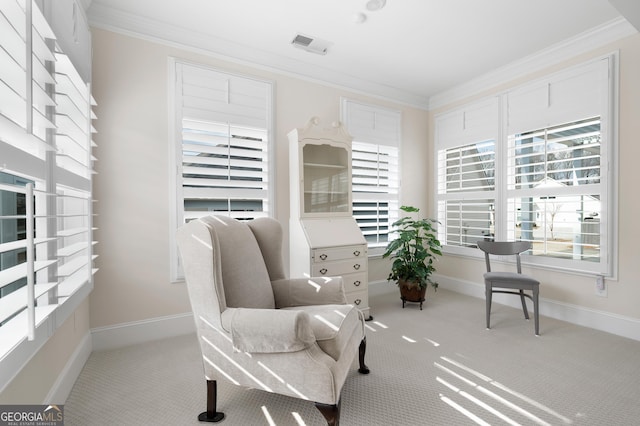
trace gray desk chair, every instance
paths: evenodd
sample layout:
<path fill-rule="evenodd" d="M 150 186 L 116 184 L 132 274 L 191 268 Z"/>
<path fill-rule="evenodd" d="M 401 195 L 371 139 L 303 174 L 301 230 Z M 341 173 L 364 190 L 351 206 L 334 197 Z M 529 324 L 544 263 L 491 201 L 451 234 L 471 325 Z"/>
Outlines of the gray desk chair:
<path fill-rule="evenodd" d="M 487 271 L 484 275 L 486 298 L 486 319 L 487 329 L 490 329 L 490 317 L 492 298 L 492 293 L 504 293 L 520 295 L 523 310 L 526 320 L 530 319 L 525 301 L 525 296 L 533 301 L 535 326 L 535 335 L 539 335 L 539 281 L 531 277 L 521 273 L 521 266 L 520 253 L 527 251 L 531 248 L 531 243 L 525 241 L 505 242 L 483 241 L 478 241 L 477 245 L 485 253 L 486 267 Z M 504 256 L 515 255 L 516 259 L 517 273 L 511 272 L 492 272 L 490 264 L 490 255 L 497 255 Z M 531 291 L 531 295 L 523 292 L 526 290 Z M 504 289 L 510 290 L 495 290 L 495 288 Z"/>

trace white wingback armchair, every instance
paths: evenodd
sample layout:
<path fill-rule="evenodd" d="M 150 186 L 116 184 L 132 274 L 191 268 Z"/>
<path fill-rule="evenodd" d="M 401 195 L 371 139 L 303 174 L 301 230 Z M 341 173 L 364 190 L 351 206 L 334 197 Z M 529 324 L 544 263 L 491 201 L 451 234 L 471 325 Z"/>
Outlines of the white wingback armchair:
<path fill-rule="evenodd" d="M 356 354 L 359 354 L 359 372 L 366 375 L 369 371 L 364 362 L 366 347 L 363 317 L 359 310 L 346 302 L 341 278 L 286 278 L 282 260 L 282 228 L 275 219 L 263 218 L 242 222 L 222 216 L 210 216 L 189 222 L 177 231 L 177 240 L 202 353 L 205 377 L 207 381 L 207 411 L 200 414 L 199 420 L 213 422 L 223 420 L 224 414 L 217 411 L 217 380 L 226 380 L 238 385 L 314 401 L 329 425 L 339 425 L 340 393 Z"/>

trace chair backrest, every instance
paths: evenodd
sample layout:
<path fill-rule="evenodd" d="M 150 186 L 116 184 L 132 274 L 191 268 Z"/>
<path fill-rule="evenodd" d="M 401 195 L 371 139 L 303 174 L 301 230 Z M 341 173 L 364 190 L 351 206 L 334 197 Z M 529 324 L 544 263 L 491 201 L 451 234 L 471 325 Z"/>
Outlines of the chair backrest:
<path fill-rule="evenodd" d="M 524 252 L 530 249 L 532 245 L 531 242 L 525 241 L 491 241 L 479 240 L 477 243 L 479 249 L 480 249 L 484 252 L 486 264 L 487 272 L 491 272 L 490 259 L 490 255 L 502 255 L 500 256 L 516 255 L 517 272 L 521 274 L 521 266 L 520 253 Z"/>
<path fill-rule="evenodd" d="M 272 218 L 263 217 L 250 221 L 246 222 L 253 233 L 261 250 L 269 275 L 271 281 L 274 281 L 286 278 L 282 256 L 283 232 L 280 222 Z"/>
<path fill-rule="evenodd" d="M 196 307 L 209 302 L 201 299 L 213 298 L 217 301 L 219 316 L 227 307 L 260 308 L 275 309 L 275 302 L 271 282 L 261 249 L 249 225 L 234 219 L 223 216 L 208 216 L 188 223 L 178 230 L 177 239 L 183 263 L 183 267 L 192 305 L 196 312 Z"/>

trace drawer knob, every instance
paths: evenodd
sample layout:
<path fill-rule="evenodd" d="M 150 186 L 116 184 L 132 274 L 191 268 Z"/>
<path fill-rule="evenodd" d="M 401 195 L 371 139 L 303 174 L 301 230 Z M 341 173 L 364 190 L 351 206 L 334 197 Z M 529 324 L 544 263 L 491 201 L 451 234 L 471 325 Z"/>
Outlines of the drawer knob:
<path fill-rule="evenodd" d="M 358 280 L 354 282 L 354 284 L 356 287 L 361 285 L 361 281 L 359 280 Z"/>
<path fill-rule="evenodd" d="M 323 275 L 327 273 L 327 269 L 326 268 L 322 268 L 319 272 Z"/>
<path fill-rule="evenodd" d="M 326 254 L 322 254 L 319 256 L 321 260 L 326 260 L 328 256 Z"/>
<path fill-rule="evenodd" d="M 361 252 L 357 250 L 356 250 L 353 252 L 354 256 L 359 256 Z"/>
<path fill-rule="evenodd" d="M 353 302 L 357 305 L 360 305 L 361 301 L 361 299 L 357 299 Z"/>
<path fill-rule="evenodd" d="M 359 270 L 360 268 L 360 264 L 354 264 L 353 267 L 354 269 Z"/>

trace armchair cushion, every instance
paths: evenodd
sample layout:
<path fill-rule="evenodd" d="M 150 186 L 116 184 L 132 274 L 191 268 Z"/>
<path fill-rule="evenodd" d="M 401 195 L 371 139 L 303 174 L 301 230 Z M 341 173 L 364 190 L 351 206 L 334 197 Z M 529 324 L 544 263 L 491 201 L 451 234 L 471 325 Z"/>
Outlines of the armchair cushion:
<path fill-rule="evenodd" d="M 305 349 L 316 341 L 309 316 L 303 311 L 264 309 L 254 309 L 232 308 L 226 310 L 222 315 L 222 322 L 223 328 L 230 331 L 234 350 L 251 353 L 279 353 L 299 351 Z"/>
<path fill-rule="evenodd" d="M 272 284 L 276 307 L 282 308 L 311 305 L 338 304 L 346 304 L 347 302 L 343 286 L 343 281 L 341 277 L 319 277 L 315 278 L 305 278 L 283 279 L 273 281 Z"/>
<path fill-rule="evenodd" d="M 268 270 L 271 281 L 277 280 L 285 278 L 285 273 L 282 258 L 282 253 L 283 231 L 279 223 L 275 219 L 267 217 L 262 217 L 246 222 L 254 235 L 262 252 L 263 258 Z"/>
<path fill-rule="evenodd" d="M 267 309 L 275 307 L 273 292 L 268 272 L 260 248 L 252 231 L 246 224 L 231 218 L 219 216 L 205 218 L 208 224 L 214 227 L 220 247 L 221 269 L 225 299 L 227 307 L 261 308 Z"/>
<path fill-rule="evenodd" d="M 321 349 L 335 360 L 339 360 L 341 356 L 345 356 L 344 351 L 357 328 L 362 328 L 363 324 L 360 311 L 351 305 L 319 305 L 317 306 L 304 306 L 291 308 L 281 309 L 283 311 L 302 311 L 306 313 L 310 319 L 310 325 L 316 340 Z"/>

